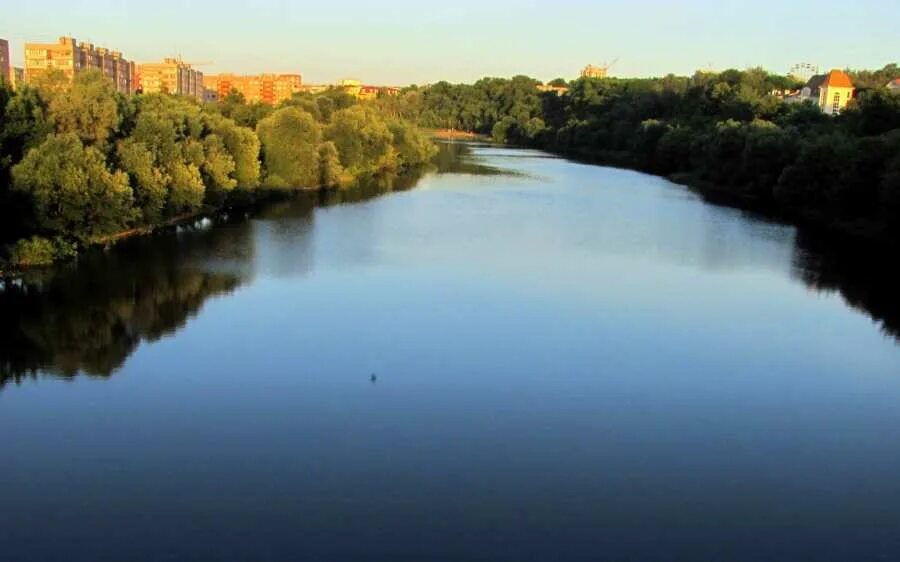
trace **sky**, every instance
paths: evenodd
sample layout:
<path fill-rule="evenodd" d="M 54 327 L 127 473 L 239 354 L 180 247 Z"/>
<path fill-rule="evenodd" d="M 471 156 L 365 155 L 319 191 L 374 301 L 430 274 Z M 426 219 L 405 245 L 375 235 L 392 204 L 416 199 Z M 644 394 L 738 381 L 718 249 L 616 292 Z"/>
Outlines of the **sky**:
<path fill-rule="evenodd" d="M 706 0 L 609 2 L 601 0 L 457 0 L 453 2 L 332 0 L 302 1 L 274 0 L 237 1 L 161 0 L 135 2 L 110 0 L 18 1 L 13 9 L 1 9 L 0 37 L 10 40 L 13 63 L 21 67 L 25 42 L 54 42 L 62 34 L 124 52 L 125 57 L 140 63 L 180 55 L 206 73 L 228 72 L 243 73 L 278 72 L 302 73 L 305 84 L 330 83 L 347 77 L 378 85 L 426 84 L 438 81 L 471 82 L 481 77 L 526 74 L 540 79 L 575 78 L 585 65 L 618 61 L 610 72 L 623 77 L 690 74 L 699 69 L 719 70 L 760 66 L 785 74 L 794 63 L 811 62 L 823 68 L 879 68 L 900 58 L 900 1 L 860 0 L 849 2 L 794 0 Z"/>

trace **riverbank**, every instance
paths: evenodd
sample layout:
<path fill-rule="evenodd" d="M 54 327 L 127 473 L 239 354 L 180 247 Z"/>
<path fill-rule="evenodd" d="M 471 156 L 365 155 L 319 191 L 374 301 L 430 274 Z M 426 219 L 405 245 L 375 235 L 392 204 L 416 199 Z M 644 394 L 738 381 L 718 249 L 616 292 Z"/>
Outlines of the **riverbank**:
<path fill-rule="evenodd" d="M 94 250 L 109 249 L 120 243 L 136 238 L 147 237 L 176 228 L 197 223 L 205 219 L 212 219 L 234 213 L 249 213 L 263 205 L 289 200 L 311 194 L 326 197 L 333 192 L 352 191 L 355 187 L 387 179 L 397 180 L 408 176 L 417 177 L 423 166 L 419 165 L 394 173 L 367 174 L 356 178 L 346 178 L 338 185 L 325 185 L 285 189 L 260 187 L 250 190 L 239 189 L 232 192 L 227 200 L 220 205 L 205 205 L 195 212 L 182 214 L 155 225 L 145 225 L 128 229 L 109 235 L 101 237 L 77 247 L 59 240 L 45 241 L 53 246 L 41 245 L 37 250 L 32 263 L 18 264 L 0 259 L 0 280 L 7 281 L 18 278 L 32 270 L 52 267 L 62 262 L 77 259 L 79 255 Z"/>
<path fill-rule="evenodd" d="M 444 140 L 489 140 L 488 136 L 468 131 L 464 131 L 455 129 L 423 129 L 423 132 L 433 139 Z"/>
<path fill-rule="evenodd" d="M 898 244 L 900 234 L 900 98 L 881 86 L 862 91 L 837 115 L 830 115 L 811 103 L 786 103 L 771 92 L 783 89 L 788 77 L 750 69 L 646 79 L 582 79 L 571 82 L 566 95 L 541 94 L 539 81 L 523 76 L 484 79 L 472 84 L 440 84 L 408 97 L 402 112 L 423 127 L 448 127 L 487 134 L 496 142 L 542 149 L 569 157 L 630 168 L 686 183 L 710 201 L 781 217 L 794 224 L 840 233 L 863 243 Z"/>
<path fill-rule="evenodd" d="M 750 212 L 770 220 L 814 231 L 820 234 L 843 239 L 846 243 L 869 244 L 891 248 L 900 246 L 900 241 L 881 225 L 868 221 L 832 221 L 821 215 L 813 212 L 804 212 L 799 209 L 783 209 L 772 202 L 766 203 L 747 191 L 719 185 L 703 179 L 696 173 L 683 172 L 667 174 L 659 173 L 638 164 L 634 154 L 624 151 L 602 151 L 598 153 L 589 153 L 582 151 L 561 151 L 539 146 L 522 145 L 523 148 L 533 148 L 576 161 L 592 165 L 613 167 L 631 170 L 663 178 L 684 187 L 697 194 L 709 203 Z"/>
<path fill-rule="evenodd" d="M 46 122 L 24 117 L 22 123 L 0 119 L 0 136 L 5 140 L 0 148 L 0 257 L 4 276 L 14 269 L 43 266 L 70 258 L 87 247 L 102 246 L 184 222 L 228 206 L 267 197 L 271 191 L 291 190 L 296 186 L 346 186 L 373 174 L 396 173 L 426 163 L 434 153 L 433 143 L 412 124 L 368 105 L 327 93 L 310 97 L 296 97 L 278 106 L 252 106 L 239 99 L 228 99 L 216 104 L 199 104 L 188 98 L 159 94 L 137 95 L 126 119 L 113 86 L 99 72 L 84 72 L 59 89 L 40 88 L 13 92 L 0 87 L 0 94 L 9 98 L 8 107 L 20 103 L 38 103 L 47 109 Z M 67 98 L 79 100 L 79 104 L 65 111 L 84 112 L 93 107 L 103 107 L 101 122 L 60 113 Z"/>

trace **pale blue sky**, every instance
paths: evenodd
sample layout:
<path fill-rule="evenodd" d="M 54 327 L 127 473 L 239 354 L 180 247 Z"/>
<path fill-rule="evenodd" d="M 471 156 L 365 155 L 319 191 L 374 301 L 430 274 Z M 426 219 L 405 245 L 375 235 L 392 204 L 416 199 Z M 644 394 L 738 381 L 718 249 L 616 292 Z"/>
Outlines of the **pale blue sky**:
<path fill-rule="evenodd" d="M 621 57 L 612 73 L 622 76 L 660 75 L 670 72 L 688 74 L 701 67 L 719 69 L 760 65 L 785 73 L 793 63 L 810 61 L 824 67 L 877 67 L 900 60 L 900 2 L 884 0 L 844 2 L 797 0 L 708 0 L 607 2 L 599 0 L 459 0 L 441 3 L 406 0 L 367 2 L 359 0 L 300 2 L 284 0 L 229 1 L 163 0 L 141 2 L 108 0 L 46 0 L 42 2 L 17 2 L 15 8 L 4 8 L 0 36 L 11 40 L 13 61 L 21 65 L 24 41 L 53 41 L 63 33 L 122 51 L 138 63 L 180 53 L 187 61 L 213 61 L 200 69 L 206 72 L 301 72 L 307 83 L 326 83 L 344 77 L 357 77 L 369 83 L 405 85 L 441 80 L 472 81 L 484 75 L 503 76 L 526 74 L 547 80 L 558 76 L 575 77 L 584 65 Z"/>

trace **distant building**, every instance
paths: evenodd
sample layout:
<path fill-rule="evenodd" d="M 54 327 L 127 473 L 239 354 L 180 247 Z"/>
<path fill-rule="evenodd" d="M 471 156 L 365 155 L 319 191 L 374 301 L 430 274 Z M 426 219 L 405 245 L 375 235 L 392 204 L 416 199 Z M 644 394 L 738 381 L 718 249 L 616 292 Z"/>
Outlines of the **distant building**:
<path fill-rule="evenodd" d="M 569 92 L 569 88 L 565 86 L 555 86 L 547 84 L 538 84 L 537 87 L 538 90 L 543 93 L 554 93 L 558 96 L 562 96 Z"/>
<path fill-rule="evenodd" d="M 809 63 L 797 63 L 789 71 L 788 76 L 801 83 L 806 83 L 814 76 L 819 75 L 819 66 Z"/>
<path fill-rule="evenodd" d="M 832 70 L 826 77 L 825 81 L 820 87 L 819 107 L 825 113 L 831 115 L 838 115 L 848 104 L 853 97 L 855 88 L 850 77 L 844 72 L 840 70 Z"/>
<path fill-rule="evenodd" d="M 362 86 L 356 98 L 362 101 L 368 101 L 373 100 L 377 98 L 381 89 L 375 86 Z"/>
<path fill-rule="evenodd" d="M 91 69 L 96 69 L 112 80 L 121 94 L 132 94 L 135 90 L 135 64 L 125 59 L 120 52 L 99 48 L 89 43 L 77 43 L 73 37 L 61 37 L 58 42 L 49 44 L 27 43 L 25 47 L 25 78 L 30 82 L 54 70 L 60 70 L 67 79 L 72 80 L 76 74 Z"/>
<path fill-rule="evenodd" d="M 600 67 L 592 65 L 587 65 L 581 72 L 581 78 L 587 78 L 602 79 L 607 78 L 608 74 L 608 67 Z"/>
<path fill-rule="evenodd" d="M 358 99 L 362 90 L 363 86 L 361 81 L 356 79 L 343 79 L 338 82 L 337 87 L 342 90 L 346 93 Z"/>
<path fill-rule="evenodd" d="M 826 75 L 814 75 L 808 80 L 806 84 L 801 90 L 799 96 L 799 101 L 809 101 L 818 105 L 820 97 L 820 90 L 825 81 Z"/>
<path fill-rule="evenodd" d="M 888 83 L 886 87 L 892 92 L 895 93 L 900 93 L 900 78 L 898 78 Z"/>
<path fill-rule="evenodd" d="M 25 73 L 24 68 L 18 67 L 12 67 L 10 72 L 11 76 L 11 83 L 14 89 L 18 89 L 25 84 Z"/>
<path fill-rule="evenodd" d="M 855 88 L 849 75 L 840 70 L 832 70 L 829 74 L 812 76 L 802 90 L 799 97 L 800 101 L 810 101 L 815 104 L 825 113 L 829 115 L 838 115 L 844 110 L 854 95 Z"/>
<path fill-rule="evenodd" d="M 398 96 L 402 88 L 390 86 L 384 86 L 366 85 L 356 79 L 343 79 L 338 82 L 337 88 L 361 101 L 370 101 L 376 99 L 381 95 L 390 96 Z"/>
<path fill-rule="evenodd" d="M 202 79 L 205 88 L 214 92 L 219 100 L 225 99 L 232 90 L 238 91 L 248 103 L 262 103 L 274 105 L 291 98 L 294 94 L 302 91 L 302 78 L 300 74 L 267 74 L 248 76 L 241 76 L 232 74 L 204 75 Z"/>
<path fill-rule="evenodd" d="M 333 87 L 329 85 L 304 85 L 300 88 L 302 92 L 312 94 L 318 94 L 327 91 Z"/>
<path fill-rule="evenodd" d="M 179 59 L 167 58 L 160 63 L 150 63 L 137 65 L 137 89 L 145 94 L 156 93 L 166 93 L 191 97 L 200 101 L 204 101 L 204 92 L 203 73 L 194 69 L 188 64 Z"/>
<path fill-rule="evenodd" d="M 11 85 L 13 84 L 14 78 L 11 72 L 11 63 L 9 45 L 8 41 L 4 39 L 0 39 L 0 79 Z"/>

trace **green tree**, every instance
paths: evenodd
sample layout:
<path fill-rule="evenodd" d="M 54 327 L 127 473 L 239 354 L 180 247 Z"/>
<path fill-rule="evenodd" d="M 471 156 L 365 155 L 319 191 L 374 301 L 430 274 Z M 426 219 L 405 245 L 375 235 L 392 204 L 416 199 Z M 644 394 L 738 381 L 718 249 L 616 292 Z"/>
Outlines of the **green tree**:
<path fill-rule="evenodd" d="M 168 193 L 169 176 L 164 170 L 156 166 L 156 160 L 153 153 L 149 150 L 145 144 L 132 138 L 127 138 L 118 143 L 116 151 L 119 167 L 128 174 L 133 191 L 134 203 L 139 214 L 139 222 L 146 224 L 154 224 L 162 220 L 164 208 Z"/>
<path fill-rule="evenodd" d="M 407 168 L 419 165 L 429 160 L 438 151 L 433 143 L 418 130 L 415 126 L 403 121 L 392 120 L 387 124 L 393 138 L 393 142 L 401 166 Z"/>
<path fill-rule="evenodd" d="M 252 189 L 259 185 L 261 171 L 260 164 L 260 142 L 254 131 L 248 128 L 241 127 L 232 121 L 217 115 L 207 115 L 207 126 L 211 132 L 221 138 L 224 145 L 230 154 L 235 166 L 233 176 L 239 188 Z"/>
<path fill-rule="evenodd" d="M 328 141 L 323 143 L 319 147 L 319 184 L 328 187 L 332 187 L 340 185 L 344 173 L 337 148 L 333 142 Z"/>
<path fill-rule="evenodd" d="M 205 194 L 205 187 L 200 169 L 194 164 L 181 161 L 173 163 L 167 168 L 170 179 L 170 184 L 167 205 L 167 212 L 169 216 L 175 216 L 193 213 L 200 209 L 203 203 Z"/>
<path fill-rule="evenodd" d="M 74 133 L 86 144 L 102 144 L 115 135 L 121 120 L 119 112 L 119 97 L 111 80 L 107 79 L 98 69 L 77 73 L 71 88 L 56 89 L 49 97 L 48 117 L 55 127 L 57 134 Z"/>
<path fill-rule="evenodd" d="M 88 242 L 100 236 L 111 234 L 125 227 L 133 217 L 132 206 L 132 193 L 126 173 L 109 171 L 102 153 L 95 147 L 85 146 L 75 133 L 49 136 L 39 147 L 29 151 L 24 160 L 13 168 L 14 189 L 31 195 L 39 228 L 50 235 L 71 236 L 83 242 Z"/>
<path fill-rule="evenodd" d="M 319 159 L 319 145 L 322 139 L 322 130 L 311 114 L 297 107 L 287 107 L 277 111 L 259 123 L 257 130 L 262 146 L 264 164 L 267 172 L 267 184 L 273 187 L 291 187 L 296 188 L 317 186 L 320 180 Z"/>
<path fill-rule="evenodd" d="M 336 145 L 340 156 L 342 166 L 352 174 L 355 175 L 395 169 L 398 163 L 396 151 L 393 146 L 393 135 L 380 115 L 370 108 L 362 106 L 354 106 L 334 113 L 331 124 L 326 130 L 325 138 Z"/>

